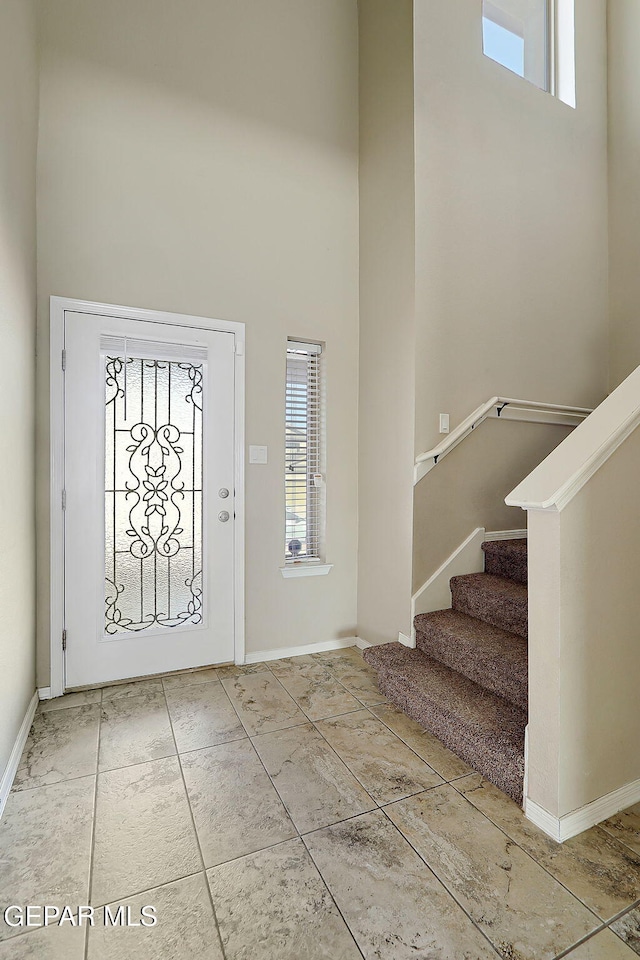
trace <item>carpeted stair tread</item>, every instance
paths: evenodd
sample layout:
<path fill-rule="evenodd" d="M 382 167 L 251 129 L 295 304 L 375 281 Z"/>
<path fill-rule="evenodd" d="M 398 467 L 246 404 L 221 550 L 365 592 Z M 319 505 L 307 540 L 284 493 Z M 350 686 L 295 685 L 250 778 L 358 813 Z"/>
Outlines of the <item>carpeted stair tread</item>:
<path fill-rule="evenodd" d="M 522 802 L 524 767 L 524 734 L 527 718 L 522 710 L 441 663 L 428 657 L 419 650 L 408 649 L 397 642 L 366 649 L 362 656 L 377 671 L 379 688 L 392 702 L 434 735 L 457 755 L 516 801 Z"/>
<path fill-rule="evenodd" d="M 416 616 L 414 622 L 416 633 L 416 646 L 420 651 L 524 710 L 528 704 L 527 642 L 522 637 L 479 620 L 457 610 L 447 609 Z"/>
<path fill-rule="evenodd" d="M 514 539 L 499 541 L 486 541 L 482 545 L 485 557 L 485 572 L 494 575 L 514 580 L 527 586 L 527 539 Z"/>
<path fill-rule="evenodd" d="M 477 573 L 454 577 L 450 581 L 453 609 L 502 629 L 527 639 L 528 627 L 528 596 L 527 587 L 513 580 L 485 573 Z"/>

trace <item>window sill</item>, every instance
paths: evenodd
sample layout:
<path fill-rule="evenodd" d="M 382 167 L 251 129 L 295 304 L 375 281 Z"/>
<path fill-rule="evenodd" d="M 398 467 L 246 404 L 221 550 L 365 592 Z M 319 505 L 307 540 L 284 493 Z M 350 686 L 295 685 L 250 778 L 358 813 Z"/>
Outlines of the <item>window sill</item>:
<path fill-rule="evenodd" d="M 288 564 L 280 569 L 281 574 L 285 578 L 323 576 L 328 574 L 334 565 L 332 564 L 310 561 L 301 561 Z"/>

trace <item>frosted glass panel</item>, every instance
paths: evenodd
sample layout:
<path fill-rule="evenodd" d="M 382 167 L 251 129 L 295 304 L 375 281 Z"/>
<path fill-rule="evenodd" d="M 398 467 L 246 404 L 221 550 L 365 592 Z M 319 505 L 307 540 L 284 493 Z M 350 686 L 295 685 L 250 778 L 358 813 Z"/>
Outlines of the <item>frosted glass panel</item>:
<path fill-rule="evenodd" d="M 154 629 L 182 627 L 203 622 L 202 560 L 203 434 L 202 411 L 204 365 L 195 363 L 107 356 L 105 360 L 105 633 L 110 635 Z"/>

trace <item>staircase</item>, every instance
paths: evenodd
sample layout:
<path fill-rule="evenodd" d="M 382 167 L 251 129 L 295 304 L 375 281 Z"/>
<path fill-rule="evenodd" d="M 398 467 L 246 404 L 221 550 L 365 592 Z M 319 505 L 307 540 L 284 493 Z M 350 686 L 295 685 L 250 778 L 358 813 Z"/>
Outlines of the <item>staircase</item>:
<path fill-rule="evenodd" d="M 452 608 L 415 617 L 416 650 L 394 643 L 370 647 L 362 653 L 366 661 L 377 670 L 380 689 L 398 707 L 432 733 L 452 751 L 517 802 L 522 803 L 524 770 L 524 739 L 527 716 L 528 675 L 527 666 L 527 540 L 484 542 L 485 572 L 451 578 Z"/>

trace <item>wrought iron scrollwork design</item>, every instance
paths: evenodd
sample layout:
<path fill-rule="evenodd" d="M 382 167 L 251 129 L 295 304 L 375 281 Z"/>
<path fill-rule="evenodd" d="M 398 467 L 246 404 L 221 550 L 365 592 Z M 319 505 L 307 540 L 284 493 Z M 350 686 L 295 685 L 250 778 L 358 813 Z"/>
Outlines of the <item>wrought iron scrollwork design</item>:
<path fill-rule="evenodd" d="M 106 407 L 113 405 L 109 421 L 114 436 L 107 436 L 107 444 L 113 443 L 113 478 L 107 481 L 107 492 L 113 492 L 112 557 L 108 557 L 105 593 L 105 630 L 108 635 L 160 627 L 173 628 L 202 622 L 203 614 L 201 510 L 196 520 L 196 502 L 201 504 L 202 492 L 201 457 L 202 431 L 203 365 L 190 363 L 114 357 L 107 357 L 105 367 Z M 139 405 L 140 417 L 130 427 L 124 419 L 122 402 L 125 398 L 125 362 L 131 379 L 131 364 L 138 367 L 138 391 L 144 391 L 145 377 L 148 381 L 146 406 L 141 395 Z M 182 405 L 180 417 L 183 429 L 171 420 L 172 403 L 174 411 Z M 189 447 L 189 464 L 184 464 L 185 440 Z M 128 539 L 127 549 L 115 546 L 124 540 L 123 533 Z M 190 419 L 192 430 L 184 430 L 187 415 Z M 126 479 L 118 479 L 126 464 Z M 147 410 L 153 410 L 153 418 L 144 415 Z M 191 515 L 184 517 L 185 503 Z M 132 583 L 131 569 L 138 571 Z M 200 457 L 195 455 L 199 443 Z M 130 408 L 136 405 L 128 398 Z"/>

